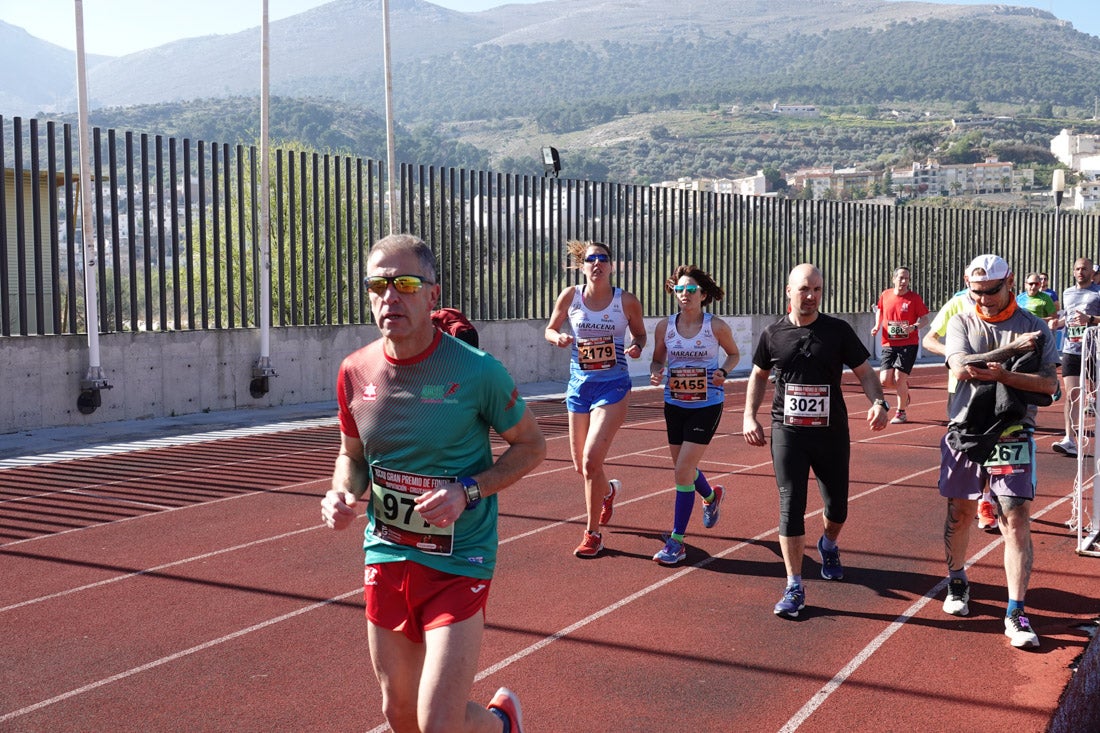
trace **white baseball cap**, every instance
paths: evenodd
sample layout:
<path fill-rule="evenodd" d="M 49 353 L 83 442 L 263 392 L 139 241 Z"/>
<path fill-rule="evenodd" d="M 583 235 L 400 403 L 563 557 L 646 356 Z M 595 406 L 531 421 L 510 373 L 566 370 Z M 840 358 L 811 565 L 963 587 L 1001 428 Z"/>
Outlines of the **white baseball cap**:
<path fill-rule="evenodd" d="M 1004 279 L 1012 272 L 1004 258 L 991 254 L 984 254 L 977 257 L 968 265 L 965 272 L 970 282 L 981 282 Z M 981 270 L 985 274 L 972 274 L 977 270 Z"/>

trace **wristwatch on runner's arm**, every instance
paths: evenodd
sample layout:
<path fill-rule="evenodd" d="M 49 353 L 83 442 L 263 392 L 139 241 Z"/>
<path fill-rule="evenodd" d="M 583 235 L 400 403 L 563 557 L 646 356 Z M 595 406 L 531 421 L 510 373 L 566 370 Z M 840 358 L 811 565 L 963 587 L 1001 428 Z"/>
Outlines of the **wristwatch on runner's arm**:
<path fill-rule="evenodd" d="M 482 498 L 480 487 L 477 481 L 471 477 L 460 477 L 458 480 L 462 485 L 466 494 L 467 508 L 474 506 Z"/>

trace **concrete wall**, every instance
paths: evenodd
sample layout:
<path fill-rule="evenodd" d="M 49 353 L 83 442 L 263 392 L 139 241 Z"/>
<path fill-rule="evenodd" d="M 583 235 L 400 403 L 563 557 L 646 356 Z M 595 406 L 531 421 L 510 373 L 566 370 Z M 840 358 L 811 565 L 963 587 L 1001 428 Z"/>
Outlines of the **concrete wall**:
<path fill-rule="evenodd" d="M 250 396 L 251 369 L 259 354 L 258 330 L 107 334 L 100 337 L 100 364 L 111 389 L 101 391 L 102 405 L 88 416 L 76 409 L 81 382 L 88 368 L 87 336 L 12 337 L 0 339 L 0 434 L 50 427 L 84 426 L 113 421 L 165 417 L 204 412 L 335 401 L 335 380 L 340 361 L 348 354 L 379 336 L 374 326 L 277 328 L 271 334 L 271 363 L 279 375 L 270 380 L 270 391 L 260 399 Z M 482 348 L 500 358 L 518 383 L 566 383 L 570 350 L 553 347 L 543 339 L 544 321 L 477 322 Z M 735 374 L 747 374 L 756 335 L 774 316 L 727 317 L 742 357 Z M 847 316 L 873 353 L 870 341 L 871 314 Z M 647 373 L 653 345 L 649 343 L 641 359 L 630 362 L 630 374 L 643 379 Z M 650 339 L 657 318 L 645 320 Z"/>

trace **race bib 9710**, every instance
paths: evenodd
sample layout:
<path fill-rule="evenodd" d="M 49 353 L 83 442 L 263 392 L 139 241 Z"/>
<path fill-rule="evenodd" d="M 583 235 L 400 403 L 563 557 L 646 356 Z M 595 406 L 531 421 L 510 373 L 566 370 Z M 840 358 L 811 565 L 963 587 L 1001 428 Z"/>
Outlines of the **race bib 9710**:
<path fill-rule="evenodd" d="M 429 525 L 415 510 L 415 501 L 418 496 L 435 490 L 444 484 L 455 481 L 454 477 L 435 477 L 387 469 L 376 465 L 371 467 L 372 483 L 372 504 L 374 519 L 373 534 L 384 542 L 410 547 L 431 554 L 450 555 L 453 547 L 454 525 L 442 528 Z"/>

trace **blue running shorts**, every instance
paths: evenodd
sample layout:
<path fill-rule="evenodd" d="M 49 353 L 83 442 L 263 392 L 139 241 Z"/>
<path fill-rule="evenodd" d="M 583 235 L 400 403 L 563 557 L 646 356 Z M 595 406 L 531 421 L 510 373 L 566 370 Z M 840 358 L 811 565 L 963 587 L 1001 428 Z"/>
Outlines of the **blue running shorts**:
<path fill-rule="evenodd" d="M 618 379 L 602 381 L 595 381 L 571 378 L 568 384 L 566 394 L 566 404 L 568 412 L 588 414 L 592 408 L 614 404 L 622 400 L 629 394 L 632 384 L 628 375 Z"/>

